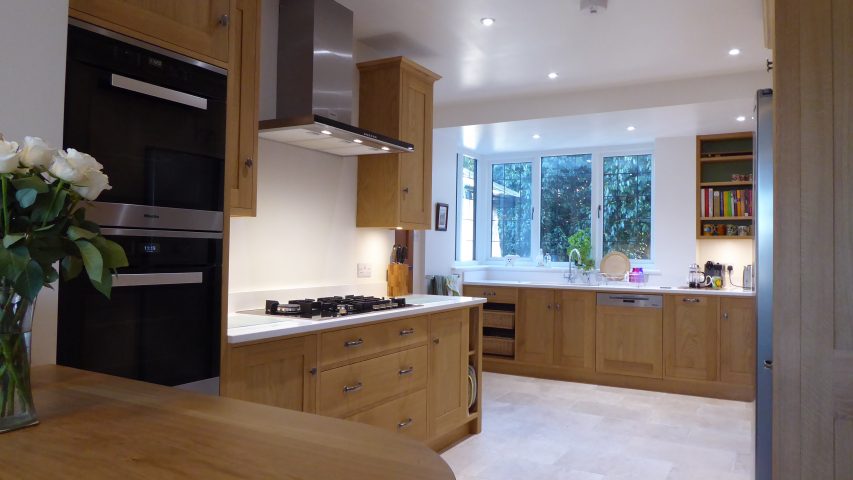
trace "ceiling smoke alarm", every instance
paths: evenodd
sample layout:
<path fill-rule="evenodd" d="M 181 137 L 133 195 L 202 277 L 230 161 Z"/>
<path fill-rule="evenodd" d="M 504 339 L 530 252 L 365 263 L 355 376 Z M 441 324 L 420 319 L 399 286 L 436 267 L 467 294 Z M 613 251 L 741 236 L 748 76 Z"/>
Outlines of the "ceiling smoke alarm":
<path fill-rule="evenodd" d="M 607 0 L 580 0 L 580 9 L 591 14 L 595 14 L 607 9 Z"/>

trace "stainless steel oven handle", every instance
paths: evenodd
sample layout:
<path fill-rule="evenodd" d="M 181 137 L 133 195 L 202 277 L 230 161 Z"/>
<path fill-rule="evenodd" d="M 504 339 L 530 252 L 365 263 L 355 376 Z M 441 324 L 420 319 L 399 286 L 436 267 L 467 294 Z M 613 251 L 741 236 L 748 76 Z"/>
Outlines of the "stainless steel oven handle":
<path fill-rule="evenodd" d="M 204 110 L 208 109 L 208 102 L 206 98 L 197 96 L 145 82 L 115 74 L 111 74 L 111 85 L 114 87 L 150 96 Z"/>
<path fill-rule="evenodd" d="M 123 274 L 113 275 L 113 287 L 129 287 L 144 286 L 167 285 L 190 284 L 199 284 L 203 282 L 203 276 L 202 272 L 182 272 L 178 273 L 162 273 L 140 274 Z"/>
<path fill-rule="evenodd" d="M 112 228 L 100 228 L 101 235 L 110 236 L 150 237 L 188 238 L 219 239 L 223 239 L 223 234 L 216 232 L 191 231 L 175 230 L 167 230 Z"/>

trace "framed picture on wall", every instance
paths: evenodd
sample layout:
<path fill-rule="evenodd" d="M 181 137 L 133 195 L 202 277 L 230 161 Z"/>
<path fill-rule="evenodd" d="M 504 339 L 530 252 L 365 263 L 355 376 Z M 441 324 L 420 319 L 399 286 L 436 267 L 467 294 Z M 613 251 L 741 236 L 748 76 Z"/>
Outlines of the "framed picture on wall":
<path fill-rule="evenodd" d="M 436 216 L 435 231 L 447 231 L 449 206 L 448 204 L 442 203 L 436 203 Z"/>

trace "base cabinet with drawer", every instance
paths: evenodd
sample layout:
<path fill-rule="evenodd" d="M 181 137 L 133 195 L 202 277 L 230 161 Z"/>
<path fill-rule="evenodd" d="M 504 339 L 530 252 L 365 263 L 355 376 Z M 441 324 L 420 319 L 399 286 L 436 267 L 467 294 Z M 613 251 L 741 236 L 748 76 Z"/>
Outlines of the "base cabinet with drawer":
<path fill-rule="evenodd" d="M 417 439 L 438 450 L 468 434 L 480 432 L 480 400 L 469 406 L 469 364 L 478 371 L 476 384 L 480 385 L 480 330 L 482 323 L 482 307 L 476 306 L 355 326 L 334 328 L 314 334 L 263 341 L 246 345 L 228 346 L 223 372 L 223 395 L 261 403 L 365 423 Z"/>
<path fill-rule="evenodd" d="M 705 291 L 693 294 L 667 293 L 654 295 L 657 308 L 624 308 L 638 305 L 611 306 L 599 303 L 597 295 L 623 297 L 628 300 L 641 296 L 631 290 L 600 292 L 594 290 L 524 287 L 520 288 L 476 284 L 464 286 L 465 295 L 486 297 L 489 309 L 493 298 L 516 299 L 514 312 L 515 352 L 507 356 L 484 356 L 484 371 L 539 377 L 747 401 L 754 399 L 755 353 L 756 330 L 755 299 L 751 297 L 720 295 Z M 490 320 L 486 309 L 483 323 L 485 327 L 506 322 L 499 311 Z"/>

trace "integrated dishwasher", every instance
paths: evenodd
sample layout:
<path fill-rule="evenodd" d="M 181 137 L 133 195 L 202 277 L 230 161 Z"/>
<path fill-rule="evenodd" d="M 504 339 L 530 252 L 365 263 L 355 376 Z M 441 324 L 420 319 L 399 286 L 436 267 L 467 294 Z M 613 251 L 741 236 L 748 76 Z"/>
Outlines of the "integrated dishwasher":
<path fill-rule="evenodd" d="M 613 293 L 598 293 L 596 313 L 596 368 L 598 372 L 623 375 L 662 378 L 663 368 L 663 297 L 659 295 L 644 295 Z"/>

